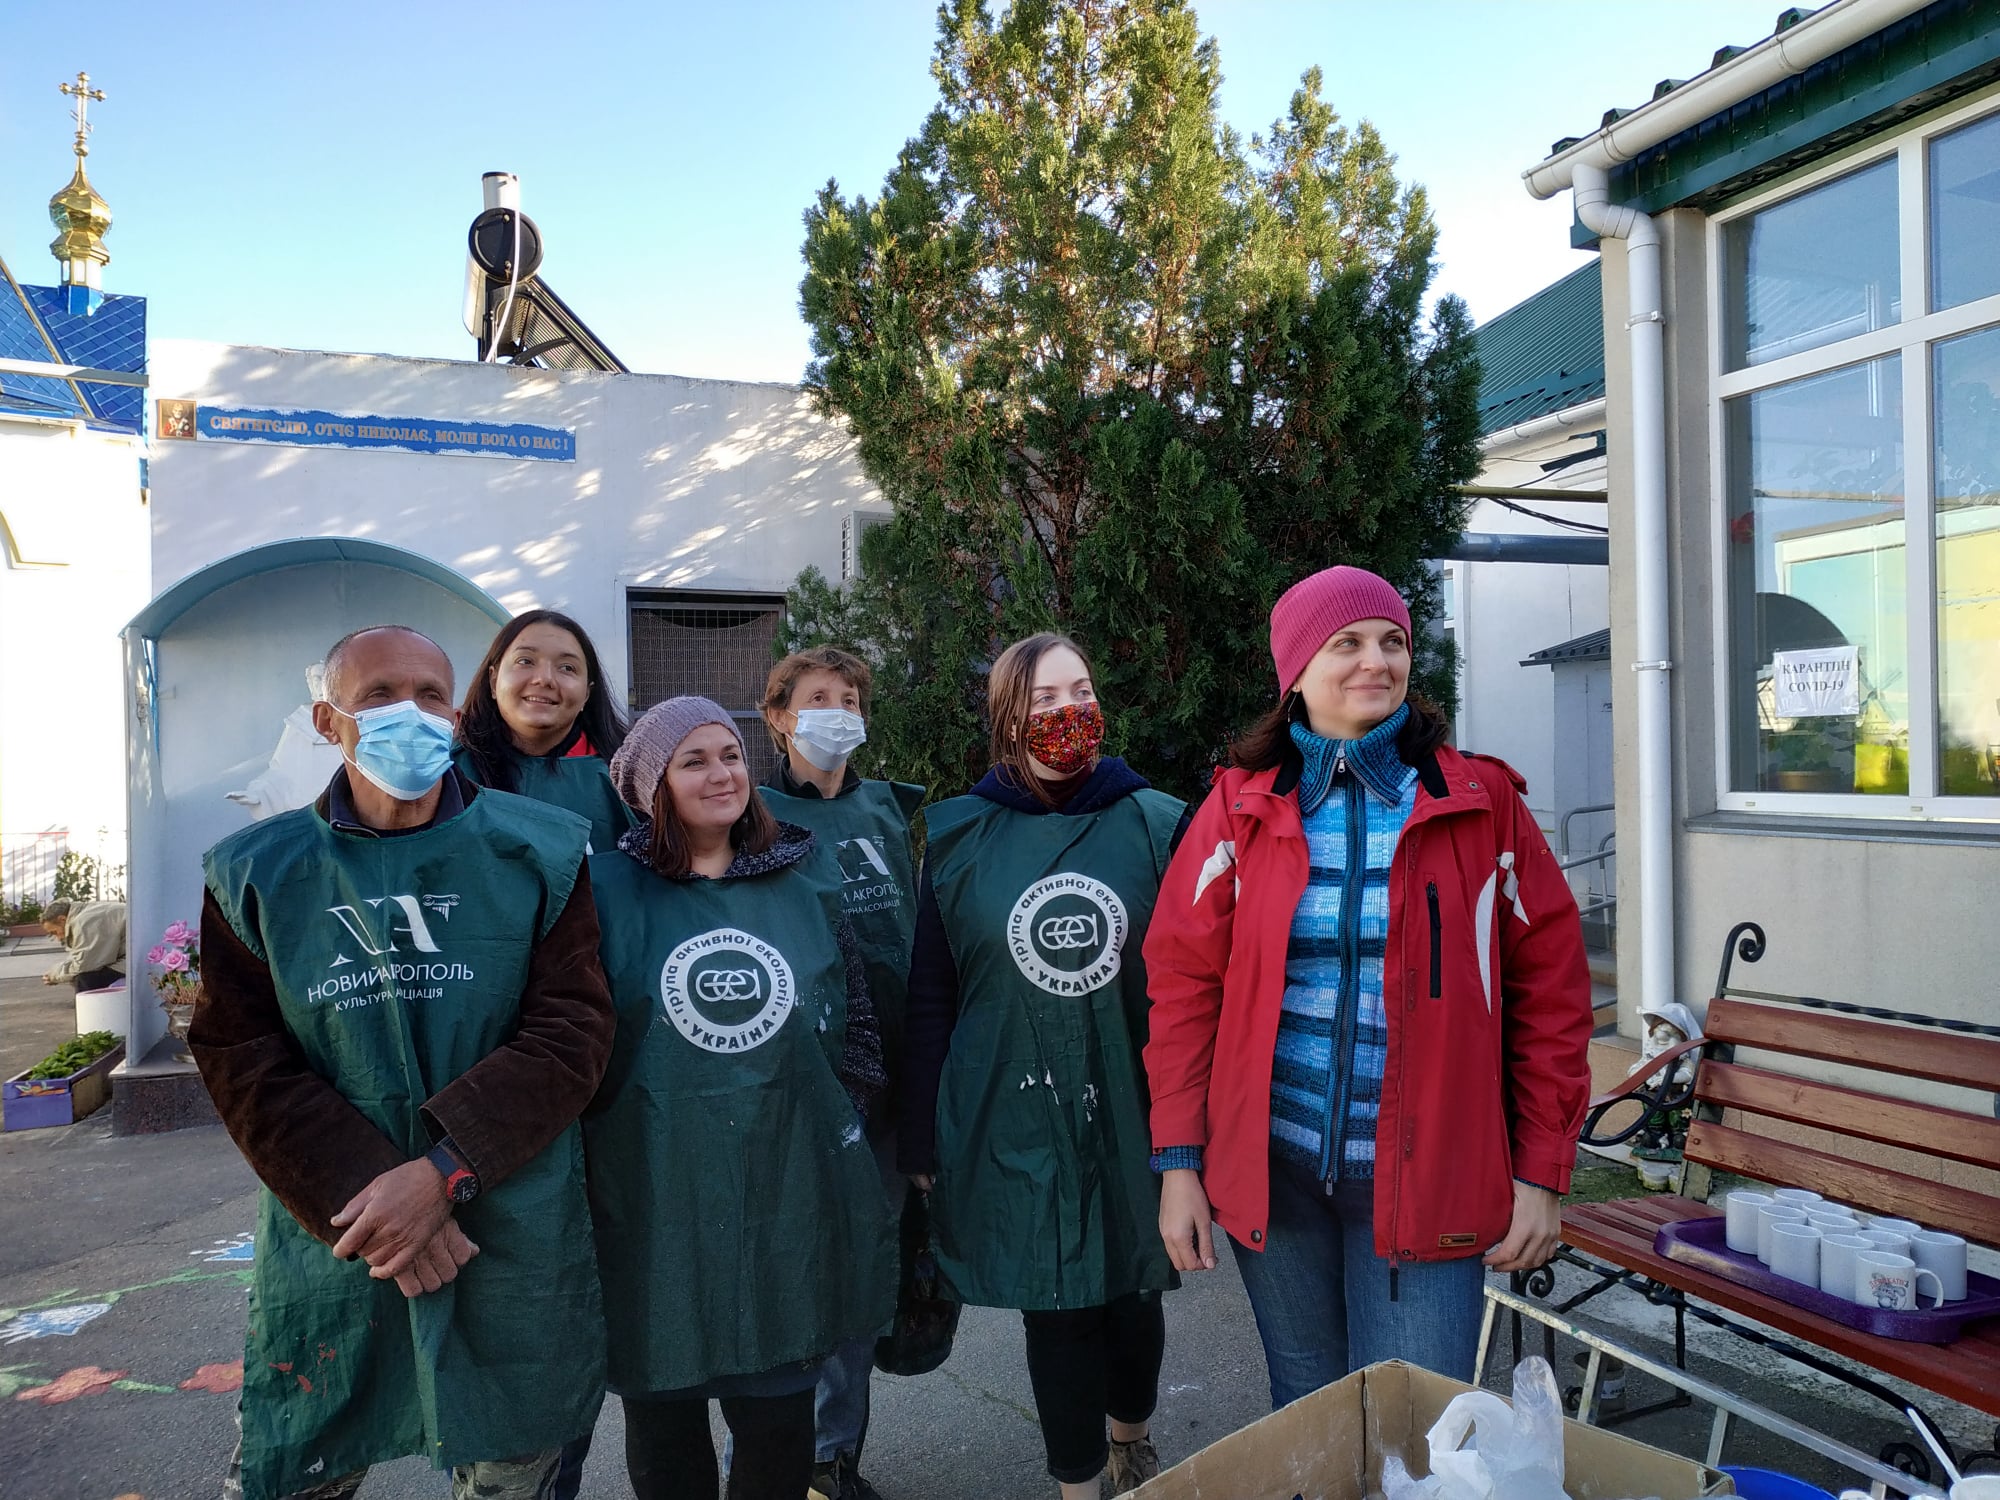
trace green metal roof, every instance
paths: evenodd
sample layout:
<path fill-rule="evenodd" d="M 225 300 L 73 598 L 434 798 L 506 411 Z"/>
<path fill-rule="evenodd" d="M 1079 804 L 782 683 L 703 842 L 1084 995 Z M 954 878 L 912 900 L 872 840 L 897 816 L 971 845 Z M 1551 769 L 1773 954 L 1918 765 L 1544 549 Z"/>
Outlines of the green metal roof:
<path fill-rule="evenodd" d="M 1601 397 L 1605 390 L 1600 264 L 1596 259 L 1479 327 L 1473 336 L 1482 367 L 1480 410 L 1482 436 Z"/>
<path fill-rule="evenodd" d="M 1904 120 L 2000 79 L 2000 0 L 1939 0 L 1798 74 L 1753 95 L 1613 169 L 1610 176 L 1611 199 L 1654 213 L 1677 205 L 1711 208 L 1865 138 L 1886 133 Z M 1775 34 L 1789 29 L 1813 11 L 1796 7 L 1780 14 Z M 1594 245 L 1597 237 L 1577 223 L 1571 241 L 1579 247 Z M 1686 80 L 1665 79 L 1654 89 L 1655 99 L 1683 85 Z M 1727 45 L 1713 54 L 1713 68 L 1744 49 Z M 1601 124 L 1608 125 L 1630 110 L 1607 110 Z M 1575 143 L 1572 137 L 1554 144 L 1551 155 Z"/>

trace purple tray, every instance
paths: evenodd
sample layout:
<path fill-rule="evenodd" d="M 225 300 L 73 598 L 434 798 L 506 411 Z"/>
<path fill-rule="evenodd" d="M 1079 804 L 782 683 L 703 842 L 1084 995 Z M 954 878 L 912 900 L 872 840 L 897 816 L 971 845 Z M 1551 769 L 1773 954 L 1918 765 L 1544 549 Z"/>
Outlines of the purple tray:
<path fill-rule="evenodd" d="M 1865 1307 L 1773 1273 L 1754 1256 L 1732 1251 L 1726 1247 L 1726 1219 L 1719 1215 L 1667 1223 L 1656 1235 L 1654 1251 L 1665 1258 L 1688 1265 L 1863 1332 L 1884 1338 L 1945 1345 L 1958 1338 L 1964 1324 L 2000 1314 L 2000 1280 L 1968 1271 L 1966 1299 L 1907 1311 Z"/>

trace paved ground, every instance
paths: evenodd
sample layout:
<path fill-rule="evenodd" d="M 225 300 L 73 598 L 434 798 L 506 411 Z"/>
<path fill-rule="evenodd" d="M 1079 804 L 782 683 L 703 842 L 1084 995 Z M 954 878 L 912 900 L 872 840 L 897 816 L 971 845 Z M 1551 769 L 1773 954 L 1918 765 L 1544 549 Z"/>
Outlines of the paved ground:
<path fill-rule="evenodd" d="M 229 1448 L 255 1200 L 252 1176 L 219 1126 L 150 1137 L 112 1138 L 107 1111 L 75 1127 L 0 1136 L 0 1201 L 7 1205 L 0 1241 L 0 1500 L 210 1500 Z M 974 1309 L 966 1314 L 953 1358 L 941 1372 L 914 1381 L 879 1377 L 867 1469 L 888 1499 L 1044 1500 L 1054 1492 L 1043 1470 L 1016 1315 Z M 1262 1414 L 1267 1399 L 1261 1357 L 1240 1284 L 1226 1264 L 1169 1298 L 1168 1358 L 1155 1434 L 1170 1463 Z M 1748 1347 L 1697 1331 L 1692 1354 L 1698 1369 L 1870 1450 L 1899 1433 L 1884 1409 L 1862 1407 L 1830 1382 L 1781 1369 Z M 1742 1427 L 1727 1460 L 1789 1470 L 1838 1488 L 1843 1477 L 1820 1460 Z M 622 1477 L 620 1416 L 608 1404 L 583 1491 L 592 1500 L 630 1496 Z M 1693 1409 L 1648 1418 L 1625 1429 L 1630 1435 L 1688 1455 L 1704 1451 L 1709 1414 Z M 445 1482 L 413 1460 L 382 1468 L 362 1493 L 370 1500 L 444 1496 Z M 1598 1305 L 1631 1338 L 1664 1348 L 1665 1315 L 1620 1292 Z M 1949 1424 L 1962 1444 L 1991 1443 L 1990 1424 L 1961 1411 Z M 1601 1168 L 1585 1176 L 1591 1192 L 1627 1179 Z M 1506 1385 L 1504 1352 L 1496 1383 Z"/>
<path fill-rule="evenodd" d="M 233 1395 L 204 1388 L 232 1383 L 220 1369 L 241 1358 L 254 1180 L 218 1126 L 149 1137 L 113 1138 L 102 1114 L 76 1127 L 0 1137 L 0 1192 L 10 1204 L 34 1203 L 34 1213 L 10 1212 L 0 1257 L 0 1492 L 6 1500 L 163 1500 L 212 1496 L 232 1439 Z M 975 1309 L 966 1313 L 954 1357 L 941 1372 L 912 1381 L 878 1377 L 868 1468 L 890 1500 L 929 1496 L 1041 1496 L 1048 1492 L 1021 1349 L 1018 1316 Z M 1165 1455 L 1177 1459 L 1263 1413 L 1267 1401 L 1261 1357 L 1236 1277 L 1224 1270 L 1170 1300 L 1169 1354 L 1156 1430 Z M 622 1475 L 622 1428 L 614 1401 L 607 1404 L 583 1490 L 593 1500 L 630 1496 Z M 445 1494 L 444 1481 L 416 1461 L 379 1470 L 363 1493 L 370 1500 Z"/>

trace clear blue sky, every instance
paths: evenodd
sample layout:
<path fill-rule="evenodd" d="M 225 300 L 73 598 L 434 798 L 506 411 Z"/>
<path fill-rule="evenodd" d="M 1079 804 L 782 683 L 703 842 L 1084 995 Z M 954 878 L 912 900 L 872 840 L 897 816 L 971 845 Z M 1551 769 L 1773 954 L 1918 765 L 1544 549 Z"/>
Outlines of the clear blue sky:
<path fill-rule="evenodd" d="M 91 178 L 114 211 L 106 289 L 149 296 L 154 337 L 465 358 L 472 348 L 459 323 L 465 236 L 485 169 L 514 170 L 548 247 L 543 275 L 634 370 L 788 382 L 800 378 L 809 347 L 796 311 L 802 212 L 828 177 L 870 195 L 933 101 L 934 6 L 923 0 L 700 0 L 470 4 L 423 0 L 253 4 L 111 0 L 79 9 L 0 8 L 0 253 L 22 281 L 53 281 L 45 200 L 70 174 L 67 104 L 55 86 L 84 67 L 111 97 L 95 108 Z M 1518 178 L 1560 136 L 1589 133 L 1606 107 L 1642 103 L 1658 79 L 1701 72 L 1718 46 L 1768 36 L 1780 0 L 1205 0 L 1197 14 L 1221 47 L 1223 115 L 1248 135 L 1281 114 L 1301 71 L 1316 63 L 1341 114 L 1375 121 L 1408 179 L 1426 184 L 1441 226 L 1441 282 L 1486 320 L 1582 262 L 1567 246 L 1568 203 L 1534 204 Z"/>

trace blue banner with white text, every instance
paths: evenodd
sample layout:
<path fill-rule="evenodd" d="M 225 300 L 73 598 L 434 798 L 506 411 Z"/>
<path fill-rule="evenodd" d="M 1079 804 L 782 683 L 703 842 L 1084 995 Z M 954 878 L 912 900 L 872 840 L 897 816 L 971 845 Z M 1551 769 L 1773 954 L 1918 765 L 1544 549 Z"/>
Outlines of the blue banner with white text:
<path fill-rule="evenodd" d="M 340 414 L 322 411 L 216 407 L 197 405 L 193 424 L 195 440 L 386 450 L 427 454 L 465 455 L 571 463 L 577 458 L 575 430 L 524 424 L 501 424 L 440 418 Z"/>

